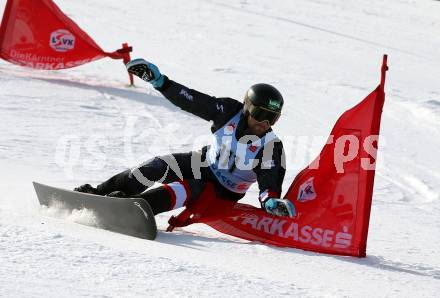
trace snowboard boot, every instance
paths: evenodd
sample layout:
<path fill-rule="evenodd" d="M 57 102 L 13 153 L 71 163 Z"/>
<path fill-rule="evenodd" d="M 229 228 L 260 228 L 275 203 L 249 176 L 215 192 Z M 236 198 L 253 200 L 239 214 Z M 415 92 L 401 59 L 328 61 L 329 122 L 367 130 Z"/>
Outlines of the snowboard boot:
<path fill-rule="evenodd" d="M 122 191 L 114 191 L 106 195 L 108 197 L 125 198 L 128 198 L 128 196 Z"/>
<path fill-rule="evenodd" d="M 93 187 L 89 184 L 84 184 L 80 186 L 73 189 L 75 190 L 72 191 L 80 192 L 84 193 L 95 194 L 99 195 L 99 194 L 96 188 Z"/>

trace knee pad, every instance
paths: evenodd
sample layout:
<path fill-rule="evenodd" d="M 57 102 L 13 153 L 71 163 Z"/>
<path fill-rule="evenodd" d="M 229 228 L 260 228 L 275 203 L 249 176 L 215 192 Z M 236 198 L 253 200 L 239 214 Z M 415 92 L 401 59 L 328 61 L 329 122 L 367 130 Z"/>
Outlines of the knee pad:
<path fill-rule="evenodd" d="M 205 182 L 198 180 L 184 180 L 180 181 L 170 183 L 162 185 L 167 189 L 171 196 L 171 209 L 176 209 L 190 204 L 197 199 L 202 192 L 204 188 Z"/>

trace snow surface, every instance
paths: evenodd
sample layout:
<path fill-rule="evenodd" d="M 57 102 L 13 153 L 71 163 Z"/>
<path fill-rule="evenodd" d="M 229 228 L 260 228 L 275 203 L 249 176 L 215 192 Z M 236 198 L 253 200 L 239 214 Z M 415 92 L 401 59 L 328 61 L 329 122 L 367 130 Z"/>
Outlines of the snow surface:
<path fill-rule="evenodd" d="M 57 4 L 106 50 L 113 51 L 126 41 L 135 47 L 133 57 L 144 57 L 156 63 L 165 74 L 188 86 L 213 95 L 241 99 L 248 86 L 257 82 L 272 83 L 280 89 L 287 101 L 284 114 L 275 129 L 285 144 L 288 161 L 284 190 L 289 186 L 296 173 L 317 155 L 338 116 L 366 96 L 378 83 L 382 53 L 390 54 L 379 155 L 366 259 L 325 255 L 252 243 L 220 234 L 203 225 L 195 225 L 169 233 L 164 232 L 169 214 L 158 216 L 159 234 L 156 242 L 146 241 L 78 224 L 94 224 L 93 214 L 82 212 L 75 214 L 40 208 L 31 184 L 32 179 L 55 186 L 71 188 L 86 182 L 98 183 L 113 174 L 158 154 L 195 150 L 206 142 L 210 125 L 174 107 L 149 86 L 137 81 L 137 88 L 127 87 L 127 75 L 121 62 L 105 59 L 73 69 L 53 72 L 28 70 L 0 61 L 0 296 L 5 297 L 248 297 L 252 296 L 333 297 L 440 297 L 440 291 L 440 85 L 440 2 L 427 0 L 351 1 L 316 0 L 312 1 L 225 1 L 156 1 L 136 0 L 78 1 L 56 0 Z M 257 205 L 257 189 L 255 185 L 242 201 Z M 0 0 L 0 11 L 7 1 Z"/>

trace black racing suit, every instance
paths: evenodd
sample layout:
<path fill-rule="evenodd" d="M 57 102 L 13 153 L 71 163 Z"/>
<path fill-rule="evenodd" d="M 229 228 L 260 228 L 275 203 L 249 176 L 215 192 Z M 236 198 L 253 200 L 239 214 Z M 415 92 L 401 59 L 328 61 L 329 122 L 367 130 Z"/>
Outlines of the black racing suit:
<path fill-rule="evenodd" d="M 161 88 L 157 88 L 170 102 L 182 109 L 212 123 L 211 129 L 212 133 L 221 128 L 243 108 L 243 103 L 231 98 L 216 98 L 188 88 L 169 79 L 165 75 L 165 83 Z M 209 147 L 205 146 L 199 151 L 184 153 L 177 153 L 166 156 L 155 157 L 136 168 L 150 181 L 159 181 L 163 183 L 170 183 L 182 179 L 195 179 L 201 182 L 209 181 L 214 183 L 216 191 L 224 198 L 236 201 L 242 198 L 244 194 L 232 192 L 221 185 L 209 167 L 200 167 L 200 177 L 193 172 L 191 159 L 197 156 L 202 162 L 206 161 L 206 154 Z M 260 192 L 260 202 L 268 196 L 273 197 L 280 197 L 285 173 L 285 163 L 282 143 L 278 138 L 265 145 L 274 147 L 270 162 L 270 167 L 262 167 L 264 148 L 261 148 L 255 159 L 258 160 L 258 165 L 252 169 L 256 174 Z M 133 170 L 127 170 L 114 176 L 97 187 L 100 194 L 107 194 L 118 189 L 129 195 L 133 195 L 141 193 L 154 183 L 140 183 L 133 174 Z M 247 122 L 243 114 L 237 126 L 236 137 L 238 140 L 247 133 Z M 180 170 L 180 174 L 171 170 L 168 166 L 167 162 L 170 158 L 176 160 Z"/>

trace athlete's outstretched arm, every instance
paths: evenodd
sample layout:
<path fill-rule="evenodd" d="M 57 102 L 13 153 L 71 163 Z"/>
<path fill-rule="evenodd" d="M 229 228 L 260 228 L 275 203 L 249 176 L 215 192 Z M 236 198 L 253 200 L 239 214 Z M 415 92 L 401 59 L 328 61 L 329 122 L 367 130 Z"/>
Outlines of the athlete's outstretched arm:
<path fill-rule="evenodd" d="M 165 76 L 163 87 L 155 88 L 162 93 L 170 102 L 184 110 L 197 116 L 205 120 L 217 122 L 220 115 L 224 115 L 228 118 L 232 117 L 242 106 L 242 103 L 230 98 L 217 98 L 189 88 L 169 79 Z"/>
<path fill-rule="evenodd" d="M 162 74 L 156 65 L 141 58 L 130 61 L 126 66 L 129 72 L 150 83 L 155 89 L 159 91 L 171 102 L 182 109 L 208 121 L 213 121 L 213 128 L 220 127 L 243 107 L 242 103 L 231 98 L 217 98 L 186 87 L 169 79 L 168 77 Z"/>

